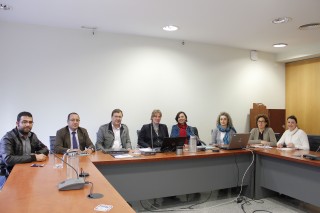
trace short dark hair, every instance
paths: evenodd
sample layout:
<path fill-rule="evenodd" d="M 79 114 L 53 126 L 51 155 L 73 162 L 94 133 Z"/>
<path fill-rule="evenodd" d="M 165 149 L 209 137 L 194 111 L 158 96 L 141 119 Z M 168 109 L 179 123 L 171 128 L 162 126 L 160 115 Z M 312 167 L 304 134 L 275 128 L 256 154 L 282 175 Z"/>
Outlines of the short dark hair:
<path fill-rule="evenodd" d="M 296 124 L 297 122 L 298 124 L 296 116 L 292 115 L 288 117 L 287 120 L 290 119 L 291 119 L 295 120 Z"/>
<path fill-rule="evenodd" d="M 178 119 L 180 114 L 184 114 L 184 115 L 186 118 L 186 123 L 187 121 L 187 116 L 185 112 L 181 111 L 179 111 L 176 116 L 175 119 L 177 123 L 178 121 Z"/>
<path fill-rule="evenodd" d="M 257 125 L 259 118 L 264 118 L 265 122 L 266 122 L 266 126 L 264 127 L 269 127 L 269 120 L 267 115 L 263 114 L 258 114 L 256 117 L 256 125 Z"/>
<path fill-rule="evenodd" d="M 30 112 L 22 111 L 24 112 L 20 112 L 17 117 L 17 121 L 19 122 L 20 121 L 22 116 L 24 116 L 31 117 L 32 119 L 32 114 Z"/>
<path fill-rule="evenodd" d="M 111 118 L 114 114 L 115 113 L 121 113 L 123 117 L 123 112 L 119 109 L 115 109 L 112 111 Z"/>
<path fill-rule="evenodd" d="M 69 120 L 71 115 L 74 114 L 79 116 L 76 112 L 72 112 L 68 114 L 67 120 Z"/>

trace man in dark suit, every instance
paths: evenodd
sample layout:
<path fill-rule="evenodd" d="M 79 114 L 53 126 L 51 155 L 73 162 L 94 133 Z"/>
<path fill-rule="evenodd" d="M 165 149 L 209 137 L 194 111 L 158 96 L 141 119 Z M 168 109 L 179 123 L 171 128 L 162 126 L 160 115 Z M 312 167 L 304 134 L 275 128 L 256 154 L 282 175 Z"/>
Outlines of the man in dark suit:
<path fill-rule="evenodd" d="M 56 136 L 56 140 L 54 148 L 55 153 L 62 154 L 71 150 L 80 150 L 90 154 L 95 151 L 94 146 L 92 142 L 89 137 L 87 130 L 85 128 L 79 127 L 80 122 L 80 118 L 78 114 L 74 112 L 73 112 L 68 115 L 68 121 L 67 119 L 68 126 L 64 127 L 57 131 Z"/>

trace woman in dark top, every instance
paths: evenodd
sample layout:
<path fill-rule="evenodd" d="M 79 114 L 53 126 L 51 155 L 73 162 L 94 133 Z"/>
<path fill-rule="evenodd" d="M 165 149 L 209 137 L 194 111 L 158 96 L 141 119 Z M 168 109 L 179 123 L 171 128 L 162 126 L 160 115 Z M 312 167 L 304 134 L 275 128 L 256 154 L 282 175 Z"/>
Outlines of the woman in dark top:
<path fill-rule="evenodd" d="M 140 132 L 138 136 L 138 144 L 140 147 L 149 148 L 147 147 L 152 148 L 161 147 L 163 142 L 164 137 L 169 137 L 168 130 L 167 126 L 164 124 L 160 124 L 162 114 L 160 110 L 157 109 L 152 111 L 151 118 L 151 122 L 152 123 L 143 125 Z"/>

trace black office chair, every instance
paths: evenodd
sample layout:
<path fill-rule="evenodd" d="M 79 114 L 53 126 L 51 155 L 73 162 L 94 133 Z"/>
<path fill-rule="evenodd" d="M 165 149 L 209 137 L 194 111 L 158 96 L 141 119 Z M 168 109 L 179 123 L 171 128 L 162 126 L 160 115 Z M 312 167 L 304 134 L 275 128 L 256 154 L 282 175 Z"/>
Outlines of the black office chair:
<path fill-rule="evenodd" d="M 50 146 L 50 152 L 51 154 L 54 153 L 54 147 L 56 139 L 56 136 L 49 136 Z"/>
<path fill-rule="evenodd" d="M 141 130 L 137 130 L 136 133 L 137 131 L 137 140 L 139 137 L 139 133 L 140 135 Z M 138 143 L 138 139 L 137 142 L 136 148 L 137 146 L 137 148 L 141 148 Z"/>
<path fill-rule="evenodd" d="M 282 135 L 281 133 L 275 133 L 276 140 L 279 141 Z"/>
<path fill-rule="evenodd" d="M 319 152 L 320 150 L 320 135 L 308 135 L 307 134 L 310 148 L 310 151 L 315 151 Z"/>
<path fill-rule="evenodd" d="M 197 127 L 192 127 L 192 131 L 194 134 L 195 135 L 198 137 L 197 141 L 197 145 L 200 146 L 200 145 L 205 146 L 207 146 L 205 142 L 201 141 L 199 135 Z"/>

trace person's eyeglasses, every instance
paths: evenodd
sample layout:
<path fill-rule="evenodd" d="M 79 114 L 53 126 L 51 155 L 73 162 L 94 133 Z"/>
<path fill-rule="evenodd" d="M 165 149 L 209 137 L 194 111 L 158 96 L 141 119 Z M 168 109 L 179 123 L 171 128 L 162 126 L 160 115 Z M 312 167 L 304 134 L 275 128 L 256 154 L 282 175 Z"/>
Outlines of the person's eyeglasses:
<path fill-rule="evenodd" d="M 24 120 L 20 122 L 24 125 L 29 124 L 31 125 L 35 122 L 31 121 L 28 121 Z"/>
<path fill-rule="evenodd" d="M 265 123 L 265 121 L 258 120 L 258 123 Z"/>
<path fill-rule="evenodd" d="M 71 119 L 68 121 L 75 122 L 80 122 L 80 119 Z"/>

